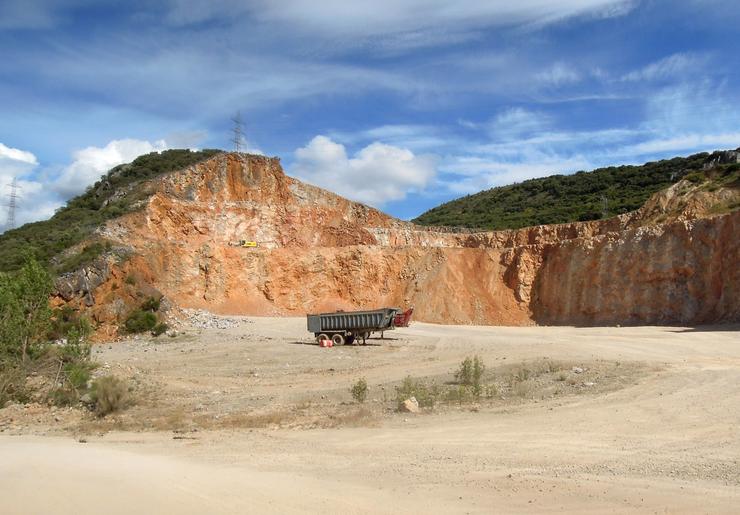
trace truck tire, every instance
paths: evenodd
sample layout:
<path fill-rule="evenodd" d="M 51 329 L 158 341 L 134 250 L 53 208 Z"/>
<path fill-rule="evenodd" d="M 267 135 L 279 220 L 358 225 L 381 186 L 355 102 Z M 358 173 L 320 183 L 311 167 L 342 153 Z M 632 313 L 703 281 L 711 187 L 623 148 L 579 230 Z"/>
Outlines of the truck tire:
<path fill-rule="evenodd" d="M 317 335 L 317 342 L 321 343 L 322 340 L 330 340 L 330 338 L 327 334 L 323 333 L 321 333 Z"/>
<path fill-rule="evenodd" d="M 332 336 L 332 341 L 335 346 L 344 345 L 345 341 L 344 335 L 337 333 Z"/>

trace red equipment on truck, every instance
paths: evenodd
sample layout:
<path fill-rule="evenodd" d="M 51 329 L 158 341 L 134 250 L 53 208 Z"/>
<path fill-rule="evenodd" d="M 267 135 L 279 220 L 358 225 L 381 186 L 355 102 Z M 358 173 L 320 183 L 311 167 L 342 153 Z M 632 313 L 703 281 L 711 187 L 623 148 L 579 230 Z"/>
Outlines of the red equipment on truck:
<path fill-rule="evenodd" d="M 401 313 L 397 313 L 394 318 L 394 327 L 408 327 L 410 323 L 413 312 L 414 307 L 412 307 Z"/>

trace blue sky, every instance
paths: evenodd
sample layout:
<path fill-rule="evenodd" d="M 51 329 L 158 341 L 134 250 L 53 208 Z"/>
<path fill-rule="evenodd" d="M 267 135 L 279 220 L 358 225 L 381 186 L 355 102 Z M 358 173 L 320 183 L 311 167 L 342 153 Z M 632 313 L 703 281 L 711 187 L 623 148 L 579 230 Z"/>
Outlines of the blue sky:
<path fill-rule="evenodd" d="M 377 0 L 370 2 L 331 0 L 168 0 L 162 1 L 0 0 L 0 185 L 18 175 L 24 200 L 17 216 L 20 223 L 48 217 L 69 197 L 77 194 L 109 168 L 145 152 L 167 148 L 229 148 L 229 120 L 238 109 L 245 121 L 249 149 L 280 157 L 289 174 L 408 219 L 444 201 L 488 188 L 534 177 L 740 146 L 740 3 L 733 0 L 520 0 L 516 1 Z"/>

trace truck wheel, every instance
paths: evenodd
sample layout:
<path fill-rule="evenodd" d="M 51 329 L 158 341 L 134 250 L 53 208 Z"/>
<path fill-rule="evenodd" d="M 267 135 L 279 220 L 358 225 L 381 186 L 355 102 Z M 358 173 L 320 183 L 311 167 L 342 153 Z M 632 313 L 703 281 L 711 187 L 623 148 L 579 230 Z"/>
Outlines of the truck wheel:
<path fill-rule="evenodd" d="M 337 346 L 342 345 L 345 343 L 345 339 L 343 335 L 337 333 L 332 336 L 332 340 L 333 344 Z"/>
<path fill-rule="evenodd" d="M 321 343 L 324 341 L 326 341 L 330 340 L 329 336 L 327 334 L 323 333 L 322 333 L 317 336 L 317 342 L 318 342 L 320 346 L 325 346 Z"/>

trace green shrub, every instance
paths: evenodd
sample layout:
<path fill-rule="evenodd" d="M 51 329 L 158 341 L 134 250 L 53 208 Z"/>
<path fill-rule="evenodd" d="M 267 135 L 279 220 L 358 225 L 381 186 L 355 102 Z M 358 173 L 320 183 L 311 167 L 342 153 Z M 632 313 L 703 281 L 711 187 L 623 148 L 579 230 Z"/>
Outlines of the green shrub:
<path fill-rule="evenodd" d="M 7 362 L 0 362 L 0 408 L 4 407 L 8 401 L 21 402 L 27 402 L 30 396 L 26 386 L 26 374 L 24 369 L 19 363 Z"/>
<path fill-rule="evenodd" d="M 75 361 L 64 365 L 64 373 L 71 386 L 78 391 L 83 390 L 87 388 L 87 384 L 91 377 L 91 373 L 94 368 L 92 364 L 86 361 Z"/>
<path fill-rule="evenodd" d="M 396 387 L 396 402 L 400 410 L 404 401 L 412 397 L 415 397 L 420 407 L 433 408 L 441 394 L 441 389 L 437 384 L 428 385 L 421 381 L 413 379 L 411 376 L 407 376 L 400 386 Z"/>
<path fill-rule="evenodd" d="M 111 413 L 125 409 L 128 405 L 130 401 L 128 388 L 125 382 L 118 378 L 113 376 L 104 376 L 94 381 L 92 386 L 91 395 L 95 412 L 98 416 L 103 417 Z"/>
<path fill-rule="evenodd" d="M 364 403 L 367 397 L 368 390 L 368 386 L 365 378 L 360 378 L 350 389 L 352 396 L 354 400 L 360 403 Z"/>
<path fill-rule="evenodd" d="M 136 279 L 134 275 L 130 274 L 128 274 L 124 280 L 126 284 L 131 285 L 136 285 Z"/>
<path fill-rule="evenodd" d="M 169 327 L 167 323 L 158 323 L 152 330 L 151 332 L 154 337 L 159 336 L 165 333 L 169 330 Z"/>
<path fill-rule="evenodd" d="M 156 315 L 150 311 L 134 310 L 127 318 L 124 325 L 127 332 L 132 333 L 140 333 L 153 330 L 158 323 Z"/>
<path fill-rule="evenodd" d="M 155 312 L 160 309 L 161 297 L 157 298 L 150 296 L 143 302 L 140 309 L 143 311 L 148 311 Z"/>
<path fill-rule="evenodd" d="M 97 241 L 84 247 L 82 251 L 66 259 L 58 266 L 56 271 L 60 274 L 77 270 L 91 263 L 105 252 L 111 250 L 111 243 L 108 241 L 103 242 Z"/>
<path fill-rule="evenodd" d="M 485 370 L 485 366 L 480 358 L 476 354 L 473 358 L 467 357 L 461 363 L 459 368 L 454 374 L 456 382 L 461 385 L 472 387 L 474 397 L 479 397 L 482 392 L 481 380 Z"/>
<path fill-rule="evenodd" d="M 54 309 L 51 316 L 51 324 L 47 338 L 50 340 L 57 340 L 69 337 L 73 330 L 76 330 L 79 337 L 83 339 L 92 334 L 93 329 L 89 319 L 80 315 L 80 312 L 68 305 Z"/>

